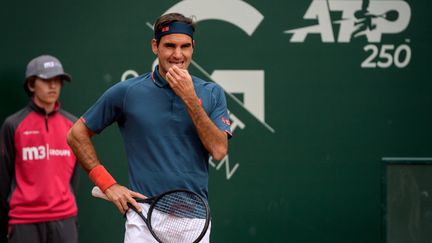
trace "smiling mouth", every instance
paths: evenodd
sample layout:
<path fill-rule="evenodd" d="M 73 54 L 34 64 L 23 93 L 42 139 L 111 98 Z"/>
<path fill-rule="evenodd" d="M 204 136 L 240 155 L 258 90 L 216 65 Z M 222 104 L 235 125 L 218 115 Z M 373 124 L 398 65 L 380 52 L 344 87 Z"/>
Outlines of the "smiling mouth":
<path fill-rule="evenodd" d="M 184 63 L 184 61 L 180 62 L 170 62 L 171 65 L 176 65 L 174 66 L 182 67 Z"/>

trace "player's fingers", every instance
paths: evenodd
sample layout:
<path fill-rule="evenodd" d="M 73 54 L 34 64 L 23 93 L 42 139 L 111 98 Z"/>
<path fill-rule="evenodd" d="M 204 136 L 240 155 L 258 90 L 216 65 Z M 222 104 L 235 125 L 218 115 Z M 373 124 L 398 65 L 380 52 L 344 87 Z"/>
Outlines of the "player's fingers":
<path fill-rule="evenodd" d="M 123 186 L 117 184 L 108 188 L 105 192 L 106 196 L 110 199 L 110 201 L 114 203 L 121 213 L 124 214 L 129 208 L 128 203 L 127 205 L 128 201 L 134 201 L 132 197 L 129 189 Z"/>
<path fill-rule="evenodd" d="M 135 202 L 137 201 L 132 198 L 131 201 L 128 202 L 136 209 L 140 212 L 142 211 L 142 209 L 140 205 L 138 204 L 140 203 Z"/>
<path fill-rule="evenodd" d="M 173 65 L 172 70 L 178 78 L 182 80 L 186 79 L 190 76 L 187 69 L 182 69 L 176 66 L 174 66 Z"/>
<path fill-rule="evenodd" d="M 129 208 L 128 203 L 127 205 L 128 201 L 129 200 L 120 200 L 120 202 L 122 209 L 122 213 L 124 214 Z"/>
<path fill-rule="evenodd" d="M 182 73 L 182 69 L 175 65 L 174 65 L 168 70 L 174 74 L 179 75 L 183 74 Z"/>
<path fill-rule="evenodd" d="M 144 195 L 131 191 L 130 190 L 130 194 L 127 199 L 127 203 L 128 203 L 138 210 L 138 211 L 142 211 L 141 207 L 133 197 L 134 195 L 138 196 L 142 196 L 146 197 Z"/>
<path fill-rule="evenodd" d="M 123 203 L 122 205 L 121 201 L 113 201 L 114 205 L 117 207 L 121 214 L 124 214 L 125 213 L 127 209 L 125 209 Z"/>
<path fill-rule="evenodd" d="M 167 73 L 169 73 L 173 78 L 177 80 L 181 79 L 181 78 L 183 74 L 183 73 L 180 68 L 174 65 L 175 66 L 173 66 L 169 69 Z"/>
<path fill-rule="evenodd" d="M 135 198 L 139 198 L 143 199 L 147 198 L 146 196 L 140 193 L 134 191 L 130 191 L 131 196 Z"/>
<path fill-rule="evenodd" d="M 173 78 L 171 74 L 168 72 L 167 71 L 166 76 L 167 81 L 172 81 L 172 77 Z"/>
<path fill-rule="evenodd" d="M 167 73 L 167 77 L 168 75 L 172 81 L 177 81 L 179 77 L 178 74 L 175 73 L 172 68 L 170 68 Z"/>
<path fill-rule="evenodd" d="M 172 85 L 176 84 L 177 80 L 175 78 L 171 73 L 167 72 L 166 77 L 166 78 L 170 85 Z"/>

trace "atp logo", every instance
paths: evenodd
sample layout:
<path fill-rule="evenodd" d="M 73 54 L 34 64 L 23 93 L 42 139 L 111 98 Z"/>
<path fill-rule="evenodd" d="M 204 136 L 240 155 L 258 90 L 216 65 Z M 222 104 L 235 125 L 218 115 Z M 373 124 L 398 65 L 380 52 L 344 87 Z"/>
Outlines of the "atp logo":
<path fill-rule="evenodd" d="M 407 44 L 402 44 L 398 46 L 391 44 L 386 44 L 380 45 L 383 35 L 393 34 L 400 34 L 408 27 L 411 17 L 411 9 L 407 2 L 400 0 L 348 0 L 344 1 L 336 0 L 313 0 L 306 11 L 303 19 L 308 20 L 316 20 L 318 24 L 310 26 L 286 30 L 282 33 L 291 34 L 290 42 L 297 43 L 304 43 L 308 35 L 319 35 L 323 43 L 349 43 L 354 39 L 364 37 L 368 43 L 379 43 L 377 44 L 369 44 L 364 47 L 365 52 L 371 52 L 369 56 L 361 63 L 361 68 L 387 68 L 393 65 L 399 68 L 404 68 L 409 64 L 411 57 L 411 47 Z M 331 19 L 331 13 L 341 12 L 341 19 Z M 339 28 L 338 34 L 334 32 L 334 28 L 337 24 Z M 409 38 L 406 42 L 410 42 Z"/>

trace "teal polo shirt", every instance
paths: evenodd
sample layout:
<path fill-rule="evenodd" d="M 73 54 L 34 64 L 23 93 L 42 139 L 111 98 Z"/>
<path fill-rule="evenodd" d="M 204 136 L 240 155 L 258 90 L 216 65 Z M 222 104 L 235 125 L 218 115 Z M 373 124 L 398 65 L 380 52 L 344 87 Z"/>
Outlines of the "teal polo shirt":
<path fill-rule="evenodd" d="M 148 196 L 154 196 L 166 191 L 179 188 L 183 188 L 191 190 L 208 199 L 208 190 L 209 154 L 201 142 L 194 125 L 183 102 L 173 91 L 167 82 L 160 76 L 158 70 L 141 76 L 120 82 L 108 89 L 83 116 L 86 126 L 94 132 L 99 133 L 114 122 L 118 124 L 126 149 L 128 164 L 130 188 Z M 192 75 L 195 91 L 209 117 L 218 128 L 231 136 L 230 126 L 225 96 L 223 90 L 217 83 L 207 82 Z"/>

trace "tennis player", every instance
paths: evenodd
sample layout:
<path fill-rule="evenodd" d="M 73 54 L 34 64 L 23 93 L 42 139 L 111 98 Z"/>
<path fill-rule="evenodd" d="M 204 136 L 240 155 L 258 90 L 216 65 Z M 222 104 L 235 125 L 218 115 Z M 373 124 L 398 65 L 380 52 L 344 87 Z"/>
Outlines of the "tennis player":
<path fill-rule="evenodd" d="M 145 209 L 143 205 L 139 206 L 133 197 L 143 198 L 160 194 L 166 191 L 178 188 L 190 189 L 208 200 L 208 160 L 210 155 L 217 160 L 223 159 L 227 152 L 228 137 L 231 137 L 230 125 L 224 92 L 216 83 L 208 82 L 189 74 L 188 69 L 191 61 L 195 43 L 194 38 L 195 24 L 192 19 L 177 13 L 171 13 L 157 18 L 154 28 L 154 37 L 151 43 L 152 50 L 158 58 L 159 64 L 154 71 L 141 76 L 120 82 L 108 89 L 98 100 L 72 127 L 66 139 L 91 179 L 117 207 L 122 214 L 128 210 L 127 202 L 141 210 Z M 117 183 L 97 158 L 96 152 L 91 140 L 92 136 L 101 132 L 113 122 L 117 122 L 125 145 L 128 161 L 130 188 L 125 187 Z M 125 242 L 155 242 L 145 225 L 135 212 L 129 210 L 126 223 Z M 209 232 L 201 242 L 209 242 Z"/>

